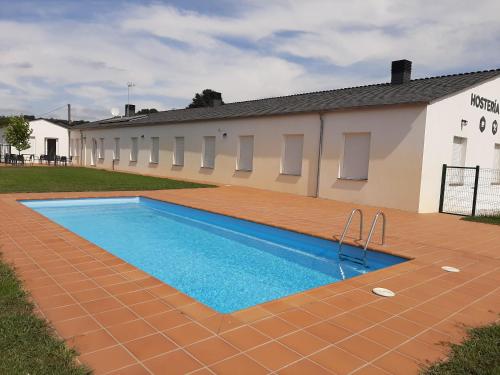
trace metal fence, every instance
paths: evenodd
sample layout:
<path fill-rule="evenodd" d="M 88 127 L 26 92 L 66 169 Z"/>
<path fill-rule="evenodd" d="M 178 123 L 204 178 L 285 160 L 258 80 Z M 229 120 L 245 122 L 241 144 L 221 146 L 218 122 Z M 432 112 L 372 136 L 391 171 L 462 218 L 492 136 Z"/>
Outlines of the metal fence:
<path fill-rule="evenodd" d="M 449 166 L 445 164 L 442 171 L 441 193 L 439 211 L 441 212 L 467 216 L 500 215 L 500 170 L 476 167 L 463 167 Z"/>

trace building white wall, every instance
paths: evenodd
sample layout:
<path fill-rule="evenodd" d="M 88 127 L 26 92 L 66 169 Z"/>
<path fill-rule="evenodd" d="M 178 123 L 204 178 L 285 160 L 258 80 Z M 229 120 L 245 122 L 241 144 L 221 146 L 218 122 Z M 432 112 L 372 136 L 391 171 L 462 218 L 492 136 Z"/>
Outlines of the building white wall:
<path fill-rule="evenodd" d="M 419 196 L 426 109 L 426 105 L 415 105 L 411 106 L 393 106 L 374 109 L 356 110 L 329 113 L 324 115 L 324 129 L 323 154 L 321 163 L 319 197 L 362 204 L 396 208 L 416 212 L 419 204 Z M 370 142 L 368 176 L 367 180 L 347 180 L 340 178 L 340 171 L 343 161 L 344 133 L 370 133 Z"/>
<path fill-rule="evenodd" d="M 315 196 L 360 204 L 396 208 L 414 212 L 436 212 L 438 208 L 442 164 L 451 162 L 454 135 L 467 138 L 466 165 L 488 167 L 493 166 L 495 142 L 500 144 L 500 131 L 495 135 L 491 134 L 492 121 L 500 122 L 499 115 L 471 106 L 471 93 L 499 102 L 500 78 L 493 80 L 430 104 L 397 105 L 373 108 L 329 112 L 322 115 L 324 127 L 319 186 L 317 186 L 317 173 L 321 117 L 318 113 L 173 124 L 81 130 L 71 130 L 72 155 L 76 156 L 76 164 L 90 166 L 93 139 L 100 147 L 100 138 L 104 139 L 104 157 L 95 159 L 95 168 L 113 169 L 114 138 L 120 137 L 120 160 L 115 162 L 114 169 L 123 171 L 224 184 L 241 185 L 303 195 Z M 363 180 L 348 180 L 340 178 L 343 159 L 345 133 L 370 133 L 368 178 Z M 284 137 L 287 133 L 304 135 L 302 170 L 301 176 L 280 174 Z M 237 171 L 238 136 L 254 135 L 253 171 Z M 203 136 L 216 136 L 215 169 L 201 168 Z M 184 167 L 173 166 L 174 138 L 184 136 Z M 150 163 L 151 137 L 159 137 L 160 149 L 159 163 Z M 131 137 L 137 137 L 139 142 L 138 161 L 130 162 Z M 488 123 L 484 132 L 479 132 L 479 119 L 484 115 Z M 468 125 L 461 130 L 461 120 L 468 120 Z M 78 149 L 83 142 L 83 151 Z"/>
<path fill-rule="evenodd" d="M 115 170 L 226 184 L 242 185 L 278 191 L 314 196 L 316 191 L 319 143 L 320 115 L 310 114 L 164 125 L 72 131 L 72 144 L 80 144 L 83 136 L 84 144 L 81 158 L 83 165 L 92 166 L 92 143 L 94 138 L 99 149 L 100 139 L 104 139 L 104 158 L 97 158 L 93 167 L 111 169 L 114 151 L 114 139 L 120 137 L 120 160 L 115 162 Z M 324 114 L 323 157 L 321 168 L 319 192 L 320 197 L 357 203 L 399 208 L 417 212 L 420 187 L 420 178 L 426 106 L 396 106 L 373 109 L 342 111 Z M 342 160 L 343 141 L 345 132 L 370 132 L 370 156 L 368 181 L 347 181 L 339 179 L 339 170 Z M 304 134 L 302 172 L 300 176 L 280 174 L 284 136 L 288 134 Z M 236 170 L 239 135 L 254 135 L 253 170 L 249 172 Z M 216 136 L 216 156 L 214 169 L 201 168 L 203 136 Z M 173 166 L 174 138 L 180 136 L 185 137 L 185 162 L 183 167 Z M 158 164 L 150 163 L 151 137 L 160 137 L 160 160 Z M 139 137 L 139 152 L 137 162 L 130 162 L 131 137 Z M 78 155 L 76 163 L 81 159 Z"/>
<path fill-rule="evenodd" d="M 434 212 L 438 211 L 441 181 L 442 165 L 446 164 L 450 165 L 452 161 L 453 143 L 453 136 L 463 137 L 467 139 L 467 146 L 465 160 L 465 166 L 474 167 L 478 165 L 483 168 L 493 168 L 495 143 L 500 144 L 500 128 L 495 136 L 492 132 L 492 123 L 496 120 L 500 125 L 500 115 L 471 105 L 471 93 L 500 103 L 500 78 L 496 78 L 448 97 L 435 101 L 428 106 L 425 133 L 424 155 L 422 171 L 422 182 L 420 196 L 419 212 Z M 486 127 L 483 133 L 479 130 L 480 119 L 484 116 L 486 120 Z M 462 127 L 462 120 L 467 120 L 467 126 Z"/>
<path fill-rule="evenodd" d="M 78 154 L 76 165 L 81 158 L 83 165 L 90 166 L 92 139 L 96 139 L 99 146 L 100 138 L 104 138 L 105 151 L 104 158 L 96 160 L 95 168 L 112 169 L 114 138 L 120 137 L 120 160 L 115 162 L 115 170 L 226 184 L 242 185 L 303 195 L 315 195 L 320 120 L 318 114 L 305 114 L 306 115 L 282 116 L 189 123 L 168 125 L 159 125 L 105 129 L 75 130 L 71 131 L 72 144 L 78 143 L 81 136 L 85 139 L 82 155 L 77 150 L 73 154 Z M 285 175 L 280 173 L 283 138 L 285 134 L 304 134 L 302 171 L 300 176 Z M 240 135 L 254 135 L 253 169 L 251 172 L 236 170 L 238 139 Z M 203 136 L 216 136 L 216 147 L 215 169 L 201 168 Z M 174 137 L 185 137 L 184 167 L 173 166 Z M 151 137 L 160 137 L 160 156 L 158 164 L 150 163 Z M 139 137 L 139 150 L 137 162 L 130 162 L 131 137 Z"/>
<path fill-rule="evenodd" d="M 37 158 L 42 154 L 47 154 L 46 144 L 46 140 L 50 138 L 56 139 L 56 154 L 60 156 L 68 156 L 69 148 L 69 130 L 66 128 L 43 119 L 29 121 L 30 127 L 33 131 L 31 135 L 31 149 L 21 151 L 24 154 L 34 154 Z M 5 127 L 0 129 L 0 144 L 4 144 L 8 143 L 4 140 Z M 18 153 L 17 149 L 13 147 L 11 153 Z"/>

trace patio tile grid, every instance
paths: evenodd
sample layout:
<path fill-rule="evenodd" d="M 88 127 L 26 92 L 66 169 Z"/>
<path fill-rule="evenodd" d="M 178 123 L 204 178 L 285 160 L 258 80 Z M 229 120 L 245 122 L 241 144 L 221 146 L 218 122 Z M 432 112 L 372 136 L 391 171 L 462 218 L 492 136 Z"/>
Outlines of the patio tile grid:
<path fill-rule="evenodd" d="M 463 325 L 476 325 L 498 320 L 500 301 L 498 255 L 486 246 L 478 252 L 439 241 L 436 246 L 426 233 L 435 234 L 424 217 L 452 228 L 465 224 L 445 215 L 414 215 L 388 209 L 390 227 L 388 241 L 392 252 L 413 257 L 412 261 L 342 282 L 318 288 L 227 315 L 219 314 L 17 203 L 14 199 L 80 196 L 124 196 L 138 193 L 107 193 L 20 194 L 0 196 L 0 209 L 16 224 L 0 229 L 0 241 L 5 258 L 14 263 L 32 294 L 40 313 L 51 321 L 60 335 L 81 352 L 80 360 L 89 364 L 99 373 L 176 373 L 230 373 L 246 371 L 250 373 L 331 373 L 335 374 L 362 373 L 398 373 L 403 367 L 406 373 L 417 372 L 419 364 L 445 356 L 448 350 L 438 342 L 458 342 L 464 337 Z M 203 194 L 192 190 L 148 192 L 141 195 L 259 221 L 326 237 L 332 232 L 339 233 L 345 217 L 339 218 L 353 205 L 242 188 L 206 189 Z M 373 286 L 390 287 L 399 293 L 394 299 L 380 299 L 369 292 Z M 489 236 L 483 243 L 493 243 L 498 234 L 492 234 L 489 226 L 465 223 L 476 227 L 476 237 Z M 445 263 L 462 268 L 461 274 L 447 274 L 439 269 Z M 464 233 L 455 231 L 453 236 L 459 245 Z M 414 230 L 413 238 L 404 239 L 405 231 Z M 408 221 L 419 222 L 419 227 L 408 225 Z M 299 219 L 285 221 L 287 216 Z"/>

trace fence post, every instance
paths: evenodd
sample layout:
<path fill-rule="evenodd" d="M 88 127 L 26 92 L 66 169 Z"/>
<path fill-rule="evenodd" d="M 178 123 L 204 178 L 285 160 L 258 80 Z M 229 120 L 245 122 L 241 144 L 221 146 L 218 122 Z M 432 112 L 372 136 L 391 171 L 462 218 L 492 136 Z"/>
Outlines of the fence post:
<path fill-rule="evenodd" d="M 476 212 L 477 196 L 478 190 L 479 176 L 480 168 L 478 164 L 475 169 L 475 176 L 474 189 L 472 207 L 472 216 L 476 216 Z"/>
<path fill-rule="evenodd" d="M 441 189 L 440 193 L 439 212 L 442 213 L 443 211 L 444 198 L 445 190 L 446 177 L 447 169 L 447 164 L 443 164 L 442 170 Z"/>

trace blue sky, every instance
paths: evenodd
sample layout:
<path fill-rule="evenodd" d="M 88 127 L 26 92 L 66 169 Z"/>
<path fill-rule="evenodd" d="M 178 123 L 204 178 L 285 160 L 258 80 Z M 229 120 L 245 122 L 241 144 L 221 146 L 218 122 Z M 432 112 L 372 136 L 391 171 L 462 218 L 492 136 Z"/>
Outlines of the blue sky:
<path fill-rule="evenodd" d="M 122 110 L 127 100 L 127 81 L 135 82 L 130 99 L 139 109 L 155 107 L 162 110 L 185 107 L 196 92 L 209 88 L 220 91 L 227 102 L 389 81 L 390 61 L 407 57 L 413 61 L 413 77 L 417 77 L 500 68 L 500 2 L 492 0 L 474 2 L 459 0 L 407 0 L 352 0 L 348 2 L 333 0 L 154 1 L 0 1 L 0 114 L 42 114 L 68 103 L 72 104 L 74 118 L 92 120 L 109 116 L 112 107 Z M 48 114 L 63 117 L 64 108 Z"/>

